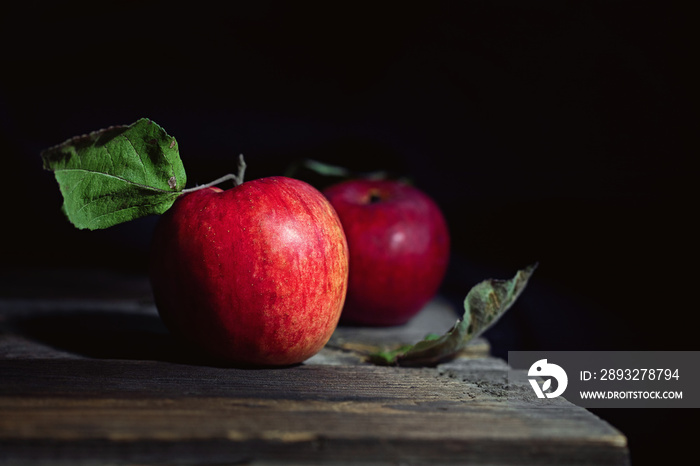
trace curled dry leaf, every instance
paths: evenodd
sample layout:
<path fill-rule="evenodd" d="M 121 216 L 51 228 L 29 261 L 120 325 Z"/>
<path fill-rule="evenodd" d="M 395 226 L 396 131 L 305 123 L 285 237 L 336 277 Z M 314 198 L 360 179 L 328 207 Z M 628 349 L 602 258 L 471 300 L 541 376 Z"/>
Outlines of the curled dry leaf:
<path fill-rule="evenodd" d="M 382 351 L 374 353 L 369 356 L 369 361 L 382 365 L 419 366 L 433 366 L 453 358 L 474 338 L 480 335 L 494 324 L 513 304 L 524 290 L 530 277 L 538 265 L 534 264 L 518 271 L 512 279 L 506 280 L 489 279 L 481 282 L 471 289 L 464 300 L 464 315 L 455 325 L 442 336 L 430 335 L 423 340 L 413 345 L 404 346 L 393 351 Z"/>

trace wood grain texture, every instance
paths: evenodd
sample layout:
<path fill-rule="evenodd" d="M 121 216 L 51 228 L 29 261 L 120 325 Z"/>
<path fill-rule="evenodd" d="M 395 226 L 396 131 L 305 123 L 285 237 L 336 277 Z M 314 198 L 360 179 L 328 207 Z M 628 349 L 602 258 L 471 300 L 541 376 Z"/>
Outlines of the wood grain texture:
<path fill-rule="evenodd" d="M 562 399 L 551 400 L 547 408 L 535 407 L 530 387 L 508 385 L 506 363 L 488 355 L 488 343 L 479 340 L 456 360 L 433 368 L 376 367 L 363 361 L 362 353 L 380 346 L 415 342 L 429 332 L 442 332 L 454 323 L 457 314 L 444 302 L 435 300 L 408 326 L 390 329 L 339 328 L 326 349 L 306 363 L 288 368 L 253 370 L 219 367 L 173 341 L 160 322 L 151 302 L 129 288 L 120 296 L 119 285 L 130 286 L 112 278 L 112 285 L 88 297 L 80 297 L 80 287 L 59 297 L 38 293 L 34 297 L 12 296 L 0 298 L 0 464 L 534 464 L 587 464 L 620 465 L 629 463 L 625 436 L 602 420 Z"/>

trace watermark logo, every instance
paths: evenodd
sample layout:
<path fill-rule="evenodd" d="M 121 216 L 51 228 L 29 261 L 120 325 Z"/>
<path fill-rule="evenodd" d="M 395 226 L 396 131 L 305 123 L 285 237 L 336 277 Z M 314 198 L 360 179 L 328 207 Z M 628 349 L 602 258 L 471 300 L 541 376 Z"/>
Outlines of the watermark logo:
<path fill-rule="evenodd" d="M 539 408 L 559 408 L 570 405 L 591 408 L 700 408 L 700 351 L 508 351 L 508 397 L 518 403 L 525 401 Z"/>
<path fill-rule="evenodd" d="M 528 372 L 528 377 L 535 377 L 546 378 L 540 387 L 537 380 L 533 378 L 528 379 L 538 398 L 555 398 L 564 393 L 568 383 L 568 378 L 566 373 L 563 368 L 558 365 L 552 363 L 548 363 L 546 359 L 540 359 L 531 366 Z M 556 380 L 556 389 L 552 392 L 552 378 Z"/>

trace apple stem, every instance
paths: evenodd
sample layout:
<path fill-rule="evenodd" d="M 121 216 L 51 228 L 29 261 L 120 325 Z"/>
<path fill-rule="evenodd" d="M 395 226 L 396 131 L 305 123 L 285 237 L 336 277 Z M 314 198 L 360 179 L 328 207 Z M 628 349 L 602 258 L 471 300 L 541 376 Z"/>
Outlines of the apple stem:
<path fill-rule="evenodd" d="M 209 183 L 191 188 L 181 190 L 183 194 L 199 190 L 204 189 L 217 185 L 226 181 L 233 180 L 234 186 L 238 186 L 242 184 L 244 180 L 245 171 L 247 166 L 244 160 L 243 154 L 239 154 L 238 167 L 238 174 L 228 174 L 221 177 Z"/>

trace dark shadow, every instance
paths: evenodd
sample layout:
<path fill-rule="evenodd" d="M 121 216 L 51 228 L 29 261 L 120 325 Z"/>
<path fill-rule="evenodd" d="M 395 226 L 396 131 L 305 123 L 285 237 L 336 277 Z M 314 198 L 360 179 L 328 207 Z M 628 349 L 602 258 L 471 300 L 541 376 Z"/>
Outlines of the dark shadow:
<path fill-rule="evenodd" d="M 54 312 L 50 315 L 42 314 L 29 317 L 17 317 L 10 320 L 9 325 L 13 332 L 58 350 L 93 359 L 115 359 L 160 361 L 181 364 L 205 366 L 222 368 L 257 369 L 294 367 L 301 365 L 279 366 L 257 366 L 234 364 L 225 360 L 217 359 L 169 331 L 158 316 L 134 312 L 114 311 L 81 311 Z"/>
<path fill-rule="evenodd" d="M 177 363 L 216 366 L 223 365 L 170 333 L 158 316 L 132 312 L 114 311 L 65 311 L 48 315 L 44 314 L 27 317 L 17 317 L 10 322 L 13 331 L 27 338 L 47 345 L 59 350 L 90 358 L 101 359 L 152 360 Z"/>

